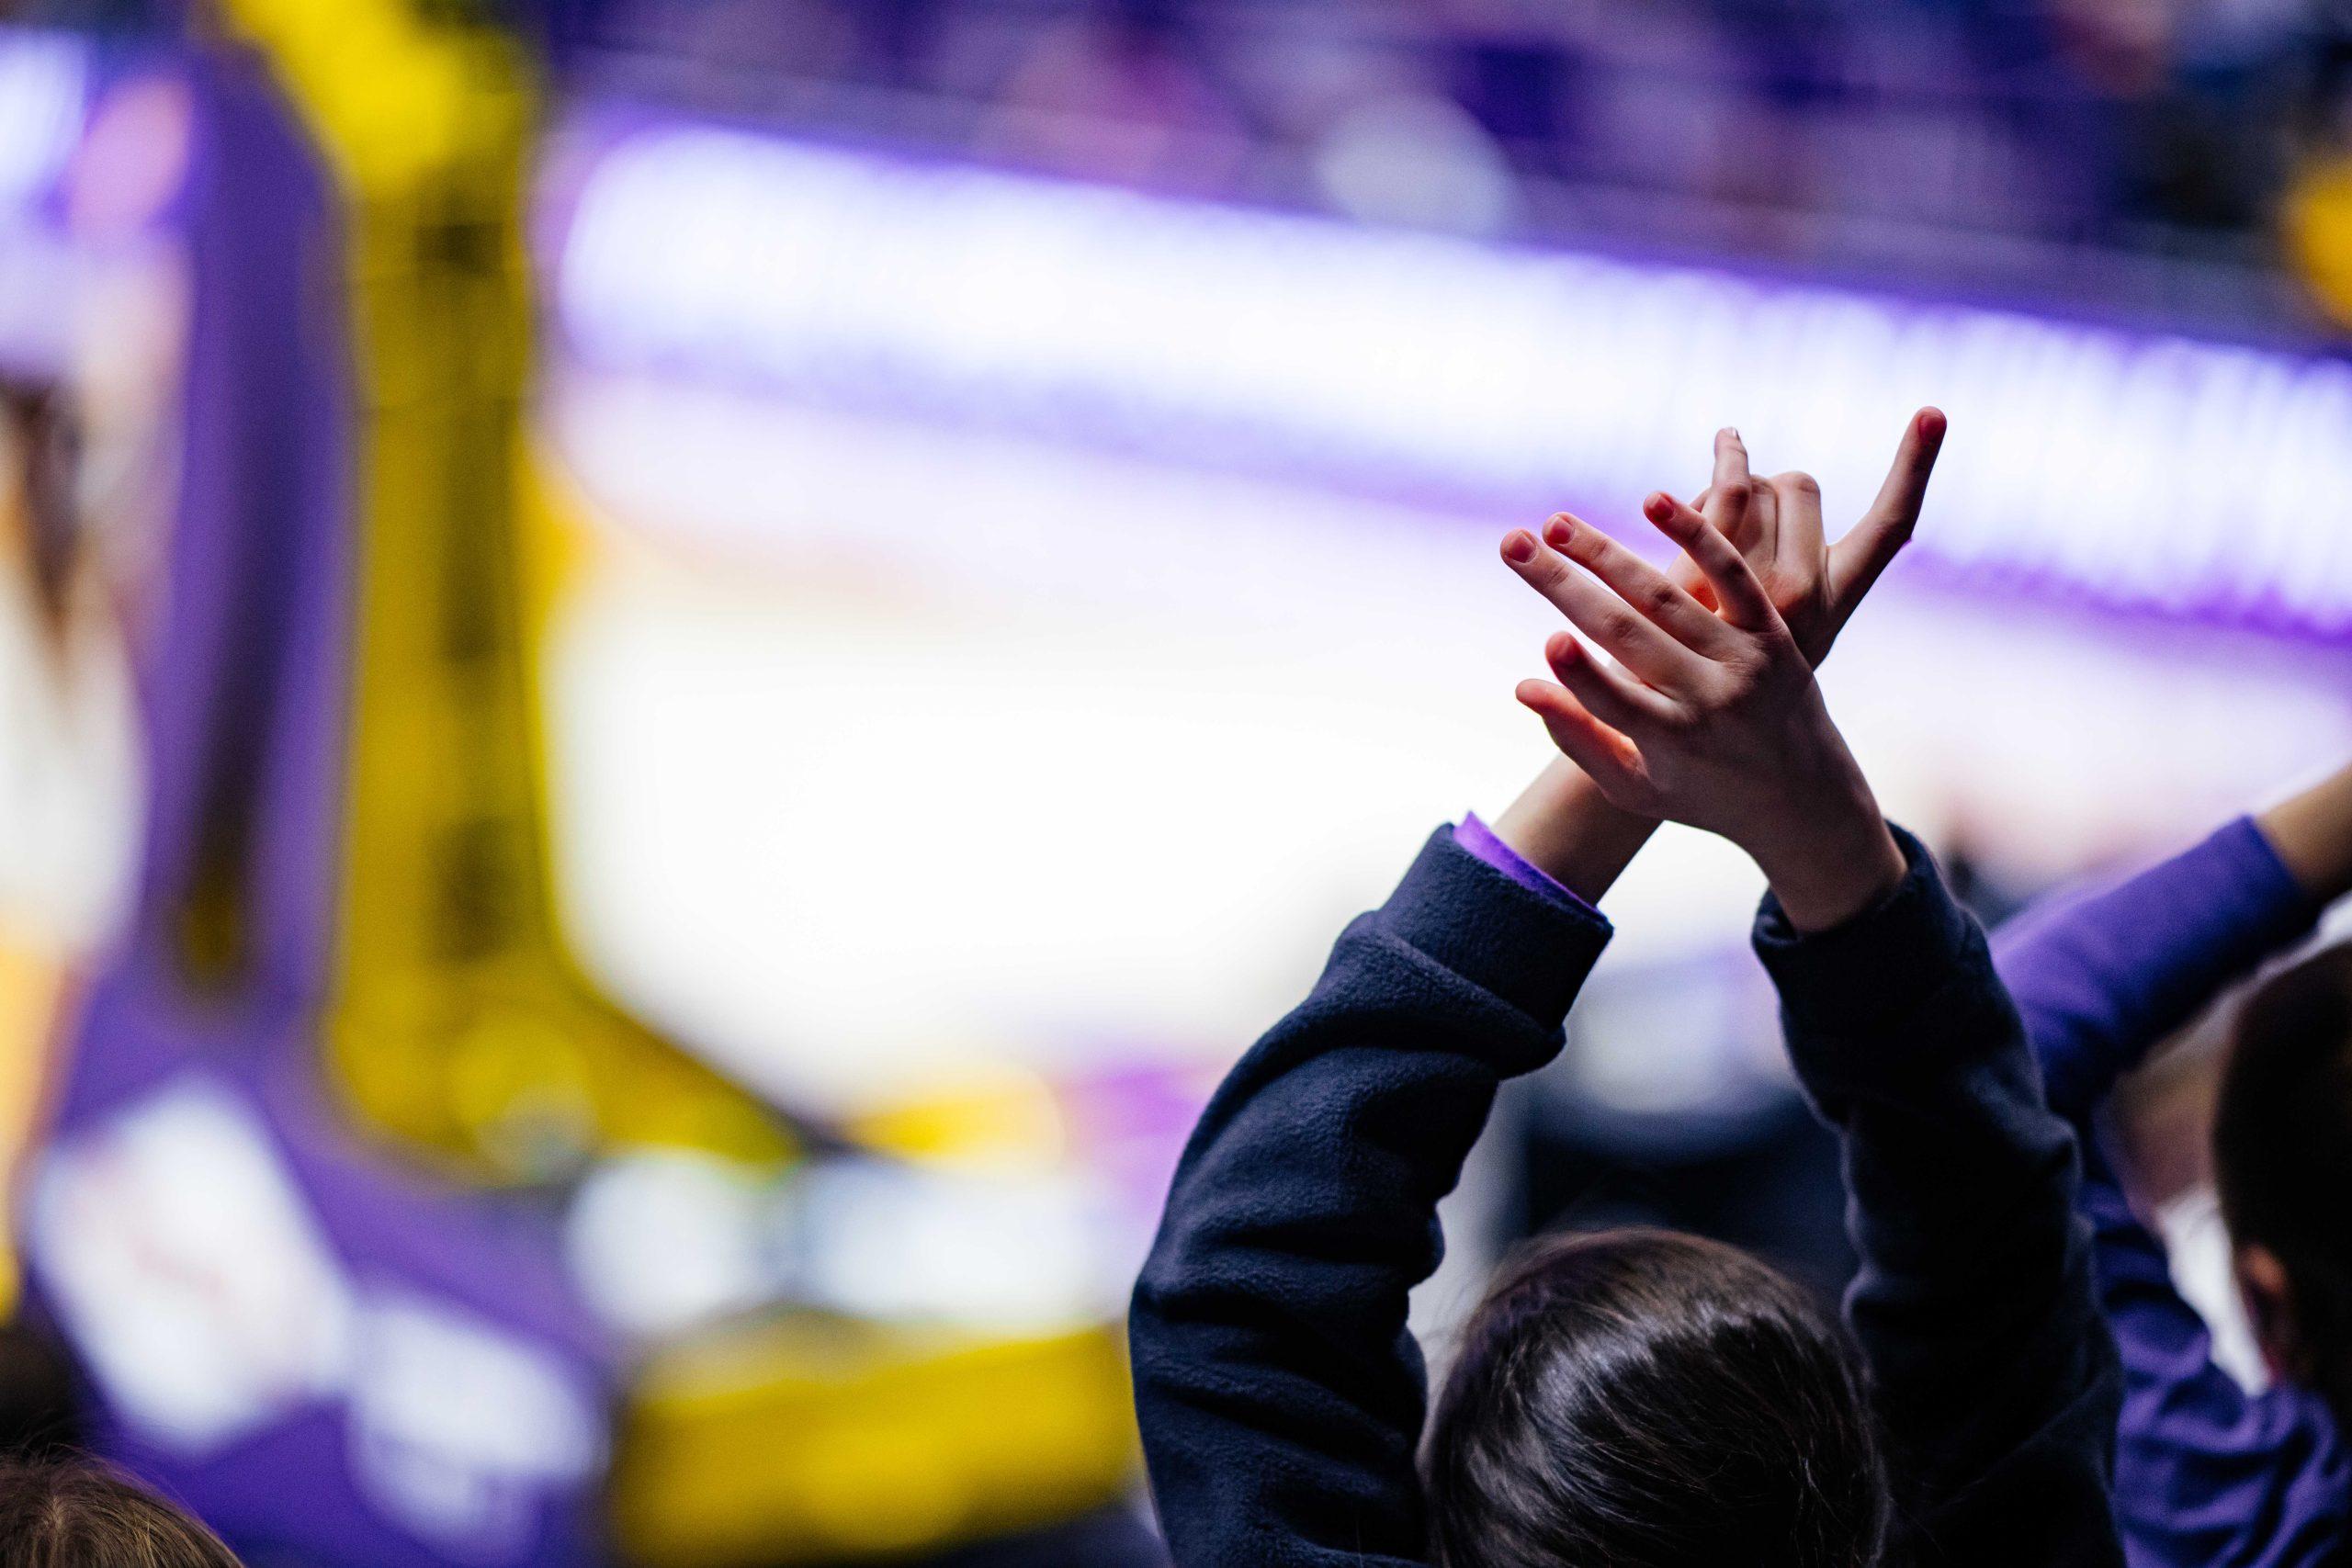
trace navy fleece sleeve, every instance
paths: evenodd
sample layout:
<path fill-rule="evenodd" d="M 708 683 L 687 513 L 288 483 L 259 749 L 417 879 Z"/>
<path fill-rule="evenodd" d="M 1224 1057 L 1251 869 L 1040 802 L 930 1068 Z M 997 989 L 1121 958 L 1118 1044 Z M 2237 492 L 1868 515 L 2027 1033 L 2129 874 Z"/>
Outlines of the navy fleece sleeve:
<path fill-rule="evenodd" d="M 2197 1568 L 2224 1562 L 2253 1568 L 2303 1568 L 2340 1561 L 2352 1509 L 2352 1463 L 2326 1403 L 2308 1390 L 2284 1385 L 2250 1397 L 2212 1360 L 2208 1326 L 2174 1287 L 2163 1245 L 2137 1218 L 2098 1142 L 2097 1117 L 2116 1079 L 2231 984 L 2309 933 L 2317 912 L 2254 822 L 2241 818 L 2182 854 L 2097 892 L 2055 902 L 2010 924 L 1994 943 L 2000 970 L 2017 1000 L 2051 1086 L 2052 1104 L 2075 1122 L 2086 1156 L 2081 1205 L 2094 1226 L 2098 1285 L 2121 1355 L 2125 1382 L 2116 1467 L 2116 1507 L 2134 1568 Z"/>
<path fill-rule="evenodd" d="M 1137 1410 L 1157 1506 L 1178 1568 L 1379 1568 L 1423 1562 L 1424 1529 L 1415 1454 L 1425 1416 L 1423 1362 L 1407 1326 L 1408 1291 L 1435 1270 L 1442 1247 L 1434 1208 L 1456 1182 L 1502 1080 L 1542 1066 L 1559 1051 L 1564 1014 L 1610 935 L 1596 911 L 1541 897 L 1469 853 L 1441 829 L 1385 906 L 1347 928 L 1312 994 L 1245 1056 L 1212 1100 L 1179 1166 L 1159 1234 L 1134 1295 L 1130 1329 Z"/>
<path fill-rule="evenodd" d="M 1867 1359 L 1924 1562 L 2017 1567 L 2120 1563 L 2107 1484 L 2120 1389 L 2114 1352 L 2093 1292 L 2088 1230 L 2074 1213 L 2077 1161 L 2072 1129 L 2048 1108 L 2018 1014 L 1996 977 L 1982 931 L 1952 900 L 1925 848 L 1899 834 L 1911 870 L 1898 891 L 1879 907 L 1829 931 L 1801 936 L 1769 897 L 1757 927 L 1756 946 L 1779 988 L 1791 1055 L 1807 1093 L 1843 1143 L 1851 1234 L 1862 1263 L 1846 1306 Z"/>

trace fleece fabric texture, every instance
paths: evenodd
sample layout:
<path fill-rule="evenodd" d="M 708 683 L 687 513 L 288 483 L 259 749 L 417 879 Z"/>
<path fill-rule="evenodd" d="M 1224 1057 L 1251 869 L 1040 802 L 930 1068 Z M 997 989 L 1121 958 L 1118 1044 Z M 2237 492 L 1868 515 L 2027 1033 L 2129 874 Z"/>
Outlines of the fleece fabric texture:
<path fill-rule="evenodd" d="M 1252 1048 L 1213 1098 L 1179 1167 L 1159 1236 L 1135 1292 L 1130 1325 L 1137 1410 L 1161 1523 L 1180 1568 L 1386 1568 L 1429 1561 L 1415 1454 L 1427 1412 L 1423 1360 L 1407 1327 L 1407 1295 L 1440 1261 L 1436 1203 L 1455 1184 L 1500 1083 L 1555 1057 L 1566 1012 L 1611 935 L 1602 916 L 1521 886 L 1439 830 L 1385 905 L 1348 926 L 1310 997 Z M 1781 990 L 1792 1055 L 1810 1097 L 1843 1139 L 1863 1270 L 1849 1304 L 1903 1469 L 1906 1549 L 1932 1563 L 2120 1564 L 2106 1486 L 2119 1396 L 2115 1358 L 2092 1297 L 2087 1232 L 2073 1214 L 2076 1165 L 2072 1130 L 2047 1111 L 2021 1024 L 1995 975 L 1981 931 L 1951 901 L 1928 854 L 1904 835 L 1910 874 L 1886 903 L 1830 932 L 1799 936 L 1768 899 L 1756 943 Z"/>

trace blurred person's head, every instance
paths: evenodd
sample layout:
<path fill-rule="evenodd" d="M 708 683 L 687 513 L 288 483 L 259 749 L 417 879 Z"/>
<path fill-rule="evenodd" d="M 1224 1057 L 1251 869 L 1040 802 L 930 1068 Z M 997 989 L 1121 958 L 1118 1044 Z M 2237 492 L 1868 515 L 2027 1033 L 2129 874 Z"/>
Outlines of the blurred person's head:
<path fill-rule="evenodd" d="M 1893 1515 L 1888 1482 L 1858 1350 L 1835 1319 L 1801 1287 L 1737 1248 L 1693 1236 L 1647 1229 L 1546 1239 L 1506 1267 L 1469 1323 L 1437 1405 L 1425 1456 L 1433 1542 L 1444 1568 L 1556 1568 L 1600 1562 L 1621 1568 L 1868 1568 L 1885 1558 Z"/>
<path fill-rule="evenodd" d="M 2319 1390 L 2339 1412 L 2352 1416 L 2352 1232 L 2340 1213 L 2344 1196 L 2352 1192 L 2352 942 L 2320 952 L 2255 987 L 2234 1016 L 2215 1117 L 2214 1156 L 2216 1181 L 2241 1288 L 2258 1343 L 2275 1376 Z"/>
<path fill-rule="evenodd" d="M 211 1532 L 187 1513 L 114 1472 L 85 1461 L 0 1463 L 0 1561 L 12 1568 L 241 1568 L 237 1559 Z"/>

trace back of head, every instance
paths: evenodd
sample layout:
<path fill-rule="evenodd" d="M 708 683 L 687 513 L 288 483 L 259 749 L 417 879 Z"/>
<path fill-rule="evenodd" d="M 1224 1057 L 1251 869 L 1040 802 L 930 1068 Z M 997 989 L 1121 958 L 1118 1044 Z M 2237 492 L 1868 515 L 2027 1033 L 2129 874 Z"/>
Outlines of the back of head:
<path fill-rule="evenodd" d="M 237 1558 L 206 1528 L 177 1507 L 106 1468 L 84 1461 L 40 1462 L 0 1461 L 0 1562 L 10 1568 L 240 1568 Z"/>
<path fill-rule="evenodd" d="M 1836 1322 L 1797 1285 L 1736 1248 L 1675 1233 L 1632 1230 L 1549 1239 L 1508 1266 L 1470 1323 L 1432 1423 L 1426 1458 L 1433 1545 L 1445 1568 L 1866 1568 L 1886 1557 L 1891 1523 L 1889 1487 L 1856 1351 Z"/>
<path fill-rule="evenodd" d="M 2339 1411 L 2352 1417 L 2352 1227 L 2345 1224 L 2341 1208 L 2352 1192 L 2352 942 L 2323 951 L 2259 984 L 2235 1014 L 2216 1111 L 2213 1159 L 2222 1211 L 2242 1260 L 2253 1250 L 2274 1259 L 2283 1278 L 2283 1302 L 2255 1302 L 2265 1345 L 2287 1371 L 2318 1388 Z"/>

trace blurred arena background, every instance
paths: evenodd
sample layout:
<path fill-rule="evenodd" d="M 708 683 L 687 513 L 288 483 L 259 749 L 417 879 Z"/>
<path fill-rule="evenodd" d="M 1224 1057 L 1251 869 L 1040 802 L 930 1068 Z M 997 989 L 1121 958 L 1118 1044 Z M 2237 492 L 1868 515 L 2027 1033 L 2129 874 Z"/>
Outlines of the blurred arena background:
<path fill-rule="evenodd" d="M 1712 430 L 1736 422 L 1763 467 L 1818 472 L 1837 525 L 1863 504 L 1906 413 L 1933 400 L 1954 427 L 1917 547 L 1849 635 L 1825 683 L 1890 810 L 1941 849 L 1989 919 L 2066 879 L 2174 844 L 2352 748 L 2352 14 L 2324 0 L 555 0 L 535 6 L 412 0 L 0 5 L 0 1057 L 19 1280 L 0 1390 L 12 1432 L 97 1446 L 188 1497 L 258 1563 L 1148 1564 L 1116 1321 L 1182 1134 L 1221 1070 L 1306 987 L 1344 919 L 1378 899 L 1432 824 L 1504 805 L 1548 750 L 1510 695 L 1553 620 L 1493 559 L 1500 531 L 1566 506 L 1623 533 L 1648 488 L 1700 486 Z M 1558 1065 L 1513 1097 L 1455 1206 L 1453 1257 L 1419 1303 L 1435 1347 L 1500 1247 L 1560 1218 L 1657 1216 L 1761 1246 L 1832 1289 L 1845 1267 L 1834 1168 L 1786 1077 L 1745 931 L 1758 886 L 1735 852 L 1670 830 L 1611 899 L 1621 934 Z M 2194 1041 L 2143 1086 L 2136 1130 L 2177 1178 L 2153 1194 L 2217 1314 Z"/>

